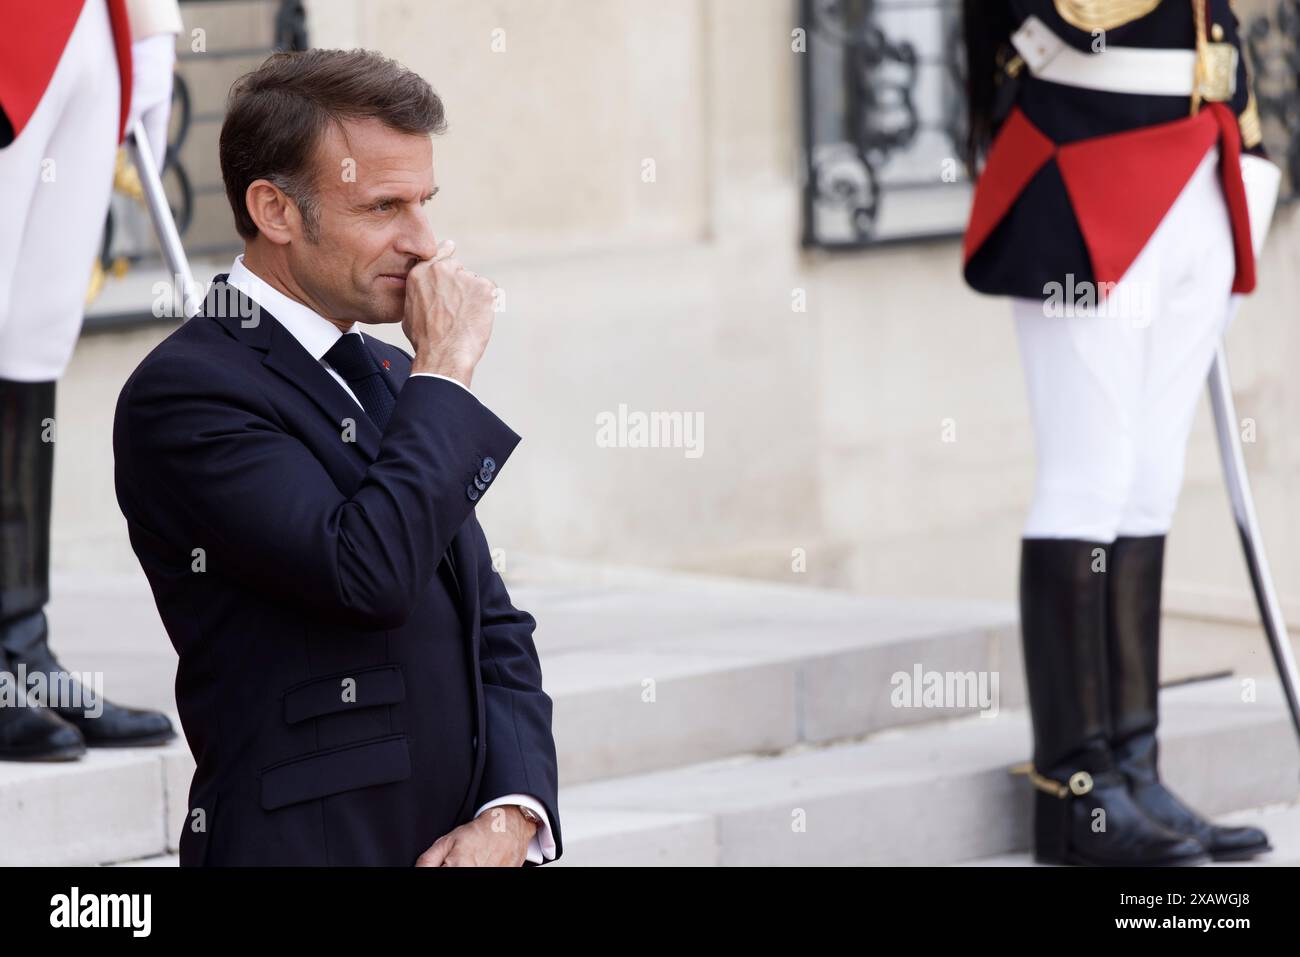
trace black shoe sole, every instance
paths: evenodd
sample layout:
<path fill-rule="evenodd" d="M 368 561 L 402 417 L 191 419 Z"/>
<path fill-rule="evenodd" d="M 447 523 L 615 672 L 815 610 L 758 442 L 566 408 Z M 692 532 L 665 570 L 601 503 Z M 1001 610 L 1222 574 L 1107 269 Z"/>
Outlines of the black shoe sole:
<path fill-rule="evenodd" d="M 1254 845 L 1245 848 L 1215 852 L 1210 851 L 1212 859 L 1217 862 L 1230 862 L 1250 860 L 1260 855 L 1271 852 L 1275 849 L 1270 844 Z"/>
<path fill-rule="evenodd" d="M 82 746 L 75 746 L 50 751 L 25 754 L 16 754 L 0 752 L 0 761 L 32 763 L 47 763 L 70 762 L 78 759 L 86 753 L 86 748 Z"/>
<path fill-rule="evenodd" d="M 149 737 L 138 738 L 118 739 L 87 740 L 87 746 L 91 748 L 114 749 L 159 746 L 175 741 L 177 737 L 176 732 L 171 732 L 164 735 L 156 735 Z"/>
<path fill-rule="evenodd" d="M 1114 867 L 1163 867 L 1200 866 L 1210 862 L 1211 857 L 1208 853 L 1190 857 L 1181 857 L 1135 862 L 1105 861 L 1088 859 L 1075 854 L 1068 854 L 1065 860 L 1053 860 L 1034 855 L 1035 862 L 1041 864 L 1063 866 Z"/>

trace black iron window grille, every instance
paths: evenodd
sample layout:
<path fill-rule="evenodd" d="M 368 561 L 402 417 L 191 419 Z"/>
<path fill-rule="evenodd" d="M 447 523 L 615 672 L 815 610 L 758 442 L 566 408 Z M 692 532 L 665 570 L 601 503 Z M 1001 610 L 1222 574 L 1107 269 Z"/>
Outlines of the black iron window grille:
<path fill-rule="evenodd" d="M 972 190 L 957 150 L 964 118 L 961 54 L 960 6 L 957 0 L 800 0 L 800 22 L 807 48 L 803 58 L 803 105 L 805 166 L 803 244 L 825 248 L 859 248 L 890 242 L 955 236 L 963 229 Z"/>

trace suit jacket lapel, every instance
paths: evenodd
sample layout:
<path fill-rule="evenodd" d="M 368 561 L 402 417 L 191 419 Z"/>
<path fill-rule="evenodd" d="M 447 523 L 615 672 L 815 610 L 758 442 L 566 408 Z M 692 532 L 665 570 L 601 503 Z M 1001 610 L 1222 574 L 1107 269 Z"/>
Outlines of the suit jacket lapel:
<path fill-rule="evenodd" d="M 378 454 L 381 435 L 377 427 L 363 408 L 354 401 L 316 360 L 277 322 L 271 334 L 270 348 L 264 361 L 267 366 L 301 389 L 327 414 L 342 436 L 349 434 L 355 445 L 369 463 L 374 461 Z"/>
<path fill-rule="evenodd" d="M 355 423 L 355 446 L 367 466 L 377 458 L 381 434 L 366 412 L 352 400 L 329 374 L 267 310 L 257 306 L 237 289 L 225 284 L 228 273 L 215 276 L 205 301 L 204 315 L 221 323 L 232 335 L 252 348 L 265 352 L 264 365 L 312 399 L 342 434 L 348 419 Z M 478 606 L 477 565 L 464 536 L 456 533 L 445 555 L 456 587 L 458 602 L 471 646 L 473 664 L 476 674 L 479 666 L 477 634 Z M 399 358 L 390 359 L 390 368 L 385 369 L 385 380 L 398 396 L 410 371 L 410 359 L 399 351 Z"/>
<path fill-rule="evenodd" d="M 350 442 L 369 463 L 377 457 L 381 435 L 370 417 L 340 386 L 330 375 L 274 317 L 269 311 L 255 304 L 234 287 L 224 285 L 229 274 L 221 274 L 216 277 L 205 301 L 204 315 L 221 323 L 231 334 L 251 347 L 265 352 L 264 364 L 310 398 L 334 424 L 342 439 L 346 436 L 355 440 Z M 352 425 L 349 436 L 345 430 Z"/>

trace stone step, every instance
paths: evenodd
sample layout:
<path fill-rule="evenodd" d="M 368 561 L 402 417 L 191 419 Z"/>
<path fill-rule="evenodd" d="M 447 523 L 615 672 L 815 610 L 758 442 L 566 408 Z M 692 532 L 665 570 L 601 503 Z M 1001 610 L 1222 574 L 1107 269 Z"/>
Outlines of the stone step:
<path fill-rule="evenodd" d="M 894 676 L 960 676 L 953 690 L 976 691 L 982 679 L 997 708 L 1023 704 L 1023 684 L 1014 612 L 1008 604 L 994 602 L 870 599 L 817 589 L 661 573 L 629 575 L 592 584 L 526 583 L 511 586 L 515 604 L 534 613 L 545 688 L 555 701 L 554 724 L 562 782 L 575 783 L 661 769 L 753 752 L 772 752 L 980 711 L 975 695 L 951 699 L 959 706 L 931 707 L 893 700 Z M 50 613 L 54 649 L 71 670 L 103 672 L 105 694 L 114 701 L 174 711 L 175 657 L 142 576 L 101 577 L 59 581 Z M 112 640 L 104 640 L 103 622 L 113 622 Z"/>
<path fill-rule="evenodd" d="M 599 581 L 538 575 L 512 586 L 516 604 L 536 614 L 545 686 L 555 701 L 555 732 L 565 786 L 754 753 L 777 753 L 887 729 L 979 712 L 978 701 L 959 707 L 897 707 L 890 701 L 891 675 L 952 671 L 998 678 L 996 707 L 1018 703 L 1023 695 L 1014 619 L 1008 606 L 997 603 L 867 599 L 813 589 L 655 572 L 602 570 Z M 88 864 L 135 860 L 175 852 L 194 762 L 180 741 L 166 748 L 91 753 L 77 763 L 53 765 L 0 764 L 0 863 Z M 104 692 L 116 702 L 165 709 L 179 728 L 172 687 L 176 660 L 141 576 L 59 579 L 50 613 L 54 648 L 69 669 L 103 672 Z M 701 821 L 679 815 L 631 815 L 621 812 L 591 818 L 590 841 L 610 856 L 684 863 L 700 861 L 693 838 L 678 853 L 663 834 L 700 834 Z M 104 622 L 112 622 L 111 640 L 104 640 Z M 584 817 L 576 835 L 588 833 Z"/>
<path fill-rule="evenodd" d="M 862 740 L 819 747 L 801 746 L 774 757 L 746 757 L 571 787 L 562 792 L 561 806 L 567 826 L 576 827 L 589 816 L 613 812 L 686 815 L 713 820 L 713 863 L 721 865 L 919 865 L 952 863 L 1028 850 L 1032 791 L 1025 779 L 1008 771 L 1028 756 L 1031 737 L 1026 713 L 1016 709 L 988 719 L 977 717 L 880 733 Z M 1256 702 L 1243 703 L 1239 681 L 1226 679 L 1178 687 L 1163 694 L 1162 764 L 1166 778 L 1191 805 L 1211 814 L 1297 798 L 1300 767 L 1295 739 L 1276 683 L 1260 680 Z M 616 854 L 608 849 L 612 836 L 580 837 L 569 844 L 563 864 L 607 863 Z M 685 828 L 663 834 L 668 844 L 655 854 L 687 853 Z M 637 859 L 625 854 L 622 864 L 654 863 L 654 856 Z"/>
<path fill-rule="evenodd" d="M 717 850 L 712 823 L 706 815 L 666 815 L 608 812 L 593 812 L 572 822 L 574 833 L 566 838 L 572 847 L 555 866 L 707 866 L 716 862 Z M 1216 820 L 1225 825 L 1255 825 L 1265 829 L 1275 850 L 1254 860 L 1243 862 L 1212 862 L 1207 867 L 1247 867 L 1251 866 L 1300 867 L 1300 804 L 1294 803 L 1254 808 L 1219 816 Z M 1037 867 L 1029 850 L 962 862 L 954 866 L 971 867 Z M 178 854 L 170 854 L 123 862 L 115 866 L 142 867 L 173 867 L 179 864 Z"/>
<path fill-rule="evenodd" d="M 122 867 L 179 867 L 179 853 L 171 853 L 133 860 L 125 861 L 105 866 Z"/>
<path fill-rule="evenodd" d="M 994 709 L 1023 704 L 1024 696 L 1016 623 L 1010 608 L 998 603 L 879 600 L 805 589 L 734 582 L 680 585 L 668 590 L 661 581 L 653 590 L 610 589 L 557 593 L 518 588 L 521 607 L 536 607 L 546 688 L 555 700 L 555 729 L 562 781 L 572 784 L 702 762 L 752 752 L 780 752 L 800 744 L 819 744 L 889 729 L 978 713 L 981 681 Z M 923 680 L 951 676 L 960 695 L 929 708 L 921 693 L 900 695 L 918 676 Z"/>
<path fill-rule="evenodd" d="M 790 843 L 792 832 L 769 841 L 784 854 L 860 862 L 946 861 L 1010 852 L 1027 846 L 1028 791 L 1004 767 L 1028 756 L 1028 726 L 1013 608 L 1005 603 L 872 599 L 802 587 L 619 568 L 559 568 L 512 558 L 511 590 L 517 604 L 537 616 L 546 689 L 552 696 L 571 861 L 682 863 L 762 860 L 767 851 L 744 841 L 746 829 L 760 833 L 774 823 L 765 814 L 817 810 L 800 842 Z M 44 767 L 0 762 L 0 863 L 79 863 L 134 861 L 175 852 L 193 765 L 183 741 L 166 748 L 92 753 L 77 763 Z M 175 660 L 142 576 L 58 580 L 51 612 L 55 648 L 69 668 L 103 671 L 106 692 L 114 701 L 175 711 L 172 688 Z M 899 682 L 923 675 L 997 678 L 995 706 L 928 707 L 926 700 L 898 700 Z M 1183 722 L 1227 754 L 1239 745 L 1242 717 L 1271 714 L 1261 739 L 1285 765 L 1294 752 L 1278 702 L 1272 707 L 1238 704 L 1225 732 L 1197 722 L 1197 708 L 1182 706 Z M 1201 786 L 1223 802 L 1220 809 L 1246 807 L 1275 796 L 1247 773 L 1234 794 L 1233 776 L 1221 775 Z M 1171 689 L 1166 714 L 1178 716 L 1180 705 L 1214 689 L 1220 697 L 1242 697 L 1232 679 Z M 928 809 L 919 836 L 889 816 L 900 809 Z M 824 814 L 845 814 L 845 833 L 858 836 L 827 839 Z M 855 819 L 868 811 L 894 823 L 862 832 Z M 1262 656 L 1244 659 L 1243 675 L 1267 674 Z M 1178 774 L 1176 742 L 1169 744 L 1165 763 Z M 1198 767 L 1181 772 L 1195 786 Z M 1009 825 L 1008 807 L 1025 820 Z"/>
<path fill-rule="evenodd" d="M 822 745 L 799 745 L 773 756 L 745 755 L 668 770 L 564 787 L 560 793 L 567 851 L 558 866 L 763 865 L 923 865 L 960 863 L 1020 865 L 1029 863 L 1032 790 L 1024 779 L 1009 770 L 1027 756 L 1031 740 L 1027 714 L 1014 708 L 990 718 L 972 717 L 885 731 L 861 739 Z M 1194 807 L 1225 820 L 1256 820 L 1268 828 L 1279 851 L 1262 863 L 1287 863 L 1300 858 L 1300 809 L 1286 808 L 1263 819 L 1258 811 L 1231 813 L 1241 808 L 1297 801 L 1300 758 L 1277 684 L 1257 681 L 1254 700 L 1244 701 L 1239 679 L 1221 679 L 1172 688 L 1163 694 L 1162 765 L 1166 780 Z M 175 863 L 159 848 L 153 856 L 137 853 L 143 842 L 134 843 L 135 854 L 118 858 L 134 865 Z"/>
<path fill-rule="evenodd" d="M 160 748 L 92 749 L 78 761 L 45 763 L 0 762 L 0 866 L 96 865 L 144 858 L 172 852 L 185 818 L 187 798 L 193 763 L 184 740 Z"/>

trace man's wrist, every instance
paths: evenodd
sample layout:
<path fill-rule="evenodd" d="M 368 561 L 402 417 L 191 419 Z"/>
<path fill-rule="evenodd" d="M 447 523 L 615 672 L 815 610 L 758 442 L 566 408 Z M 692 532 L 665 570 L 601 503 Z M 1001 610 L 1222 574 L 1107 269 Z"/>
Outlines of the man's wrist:
<path fill-rule="evenodd" d="M 500 804 L 484 811 L 479 816 L 488 818 L 490 824 L 494 830 L 500 830 L 501 826 L 493 821 L 494 815 L 499 813 L 521 829 L 525 838 L 530 839 L 535 836 L 541 825 L 541 819 L 534 811 L 521 805 L 509 804 Z"/>
<path fill-rule="evenodd" d="M 473 364 L 456 359 L 443 356 L 435 356 L 427 355 L 417 352 L 412 363 L 410 374 L 427 373 L 454 379 L 469 389 L 474 369 Z"/>
<path fill-rule="evenodd" d="M 525 839 L 531 840 L 540 825 L 540 819 L 531 810 L 520 805 L 503 805 L 502 807 L 507 813 L 514 812 L 512 816 L 516 819 Z"/>
<path fill-rule="evenodd" d="M 528 807 L 523 805 L 511 805 L 518 810 L 527 823 L 532 826 L 534 834 L 542 825 L 542 818 L 535 811 Z"/>

